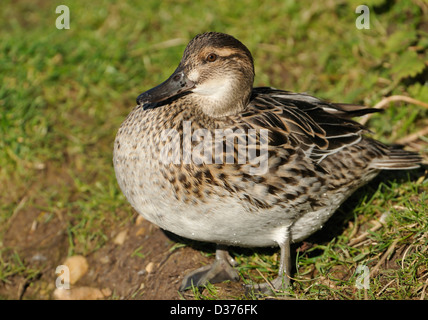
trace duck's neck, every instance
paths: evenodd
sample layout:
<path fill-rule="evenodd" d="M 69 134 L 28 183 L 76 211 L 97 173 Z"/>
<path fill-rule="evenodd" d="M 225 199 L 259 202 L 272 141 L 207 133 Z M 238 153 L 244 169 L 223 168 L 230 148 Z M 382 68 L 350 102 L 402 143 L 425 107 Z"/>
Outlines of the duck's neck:
<path fill-rule="evenodd" d="M 202 112 L 210 117 L 217 118 L 234 115 L 243 111 L 249 102 L 251 94 L 251 88 L 249 89 L 236 88 L 231 83 L 225 83 L 222 87 L 216 88 L 215 92 L 199 92 L 197 91 L 188 96 L 193 99 L 196 105 L 200 108 Z"/>

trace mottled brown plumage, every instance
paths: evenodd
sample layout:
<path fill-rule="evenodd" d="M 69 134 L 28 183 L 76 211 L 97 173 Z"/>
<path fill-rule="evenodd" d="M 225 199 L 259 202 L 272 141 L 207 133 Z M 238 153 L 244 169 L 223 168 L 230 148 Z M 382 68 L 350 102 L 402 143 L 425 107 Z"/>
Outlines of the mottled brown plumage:
<path fill-rule="evenodd" d="M 193 283 L 196 287 L 205 283 L 237 278 L 233 260 L 225 250 L 226 245 L 251 246 L 281 246 L 281 264 L 278 277 L 272 284 L 277 289 L 288 283 L 290 243 L 302 240 L 322 227 L 342 202 L 359 187 L 372 179 L 383 169 L 410 169 L 418 167 L 421 160 L 417 154 L 390 147 L 365 136 L 369 131 L 351 118 L 378 110 L 351 105 L 329 103 L 308 95 L 288 92 L 271 88 L 253 88 L 254 73 L 253 58 L 245 46 L 230 35 L 212 32 L 199 35 L 190 42 L 176 71 L 167 81 L 139 96 L 137 105 L 120 127 L 115 141 L 114 164 L 118 183 L 131 204 L 142 215 L 162 228 L 184 237 L 219 244 L 214 265 L 202 267 L 184 278 L 181 290 Z M 262 284 L 259 289 L 264 292 L 270 287 Z"/>

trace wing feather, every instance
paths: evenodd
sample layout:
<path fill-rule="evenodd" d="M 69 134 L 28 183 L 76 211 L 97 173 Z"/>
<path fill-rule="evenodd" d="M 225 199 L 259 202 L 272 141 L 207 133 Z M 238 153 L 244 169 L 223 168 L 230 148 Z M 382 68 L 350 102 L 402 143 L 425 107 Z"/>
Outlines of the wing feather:
<path fill-rule="evenodd" d="M 379 111 L 378 109 L 368 108 L 361 106 L 346 104 L 329 103 L 309 95 L 289 92 L 266 87 L 253 88 L 253 94 L 250 102 L 242 116 L 242 120 L 250 126 L 254 126 L 275 131 L 271 140 L 275 145 L 286 142 L 293 147 L 299 147 L 311 158 L 318 163 L 327 156 L 336 152 L 347 146 L 360 142 L 363 134 L 368 131 L 365 127 L 350 118 Z M 281 134 L 287 138 L 280 138 Z"/>

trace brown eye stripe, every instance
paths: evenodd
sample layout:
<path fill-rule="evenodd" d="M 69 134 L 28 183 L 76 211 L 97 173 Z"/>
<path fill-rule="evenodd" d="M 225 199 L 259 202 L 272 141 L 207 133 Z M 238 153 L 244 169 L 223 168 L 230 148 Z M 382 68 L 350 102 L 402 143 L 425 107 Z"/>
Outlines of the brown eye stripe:
<path fill-rule="evenodd" d="M 245 59 L 245 56 L 241 54 L 237 53 L 233 53 L 228 55 L 224 55 L 220 56 L 214 53 L 211 53 L 206 56 L 205 61 L 209 62 L 213 62 L 219 59 L 230 59 L 234 58 Z"/>

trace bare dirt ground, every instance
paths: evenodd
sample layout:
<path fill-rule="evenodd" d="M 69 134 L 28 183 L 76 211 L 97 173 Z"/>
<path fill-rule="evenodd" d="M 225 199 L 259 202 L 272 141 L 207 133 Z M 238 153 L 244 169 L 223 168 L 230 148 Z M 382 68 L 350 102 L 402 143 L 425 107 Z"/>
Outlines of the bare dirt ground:
<path fill-rule="evenodd" d="M 183 274 L 210 262 L 213 258 L 204 257 L 199 251 L 187 246 L 174 249 L 177 242 L 169 238 L 167 234 L 146 220 L 137 223 L 130 223 L 116 232 L 126 232 L 124 244 L 117 244 L 113 242 L 114 237 L 104 246 L 86 257 L 89 265 L 89 271 L 74 286 L 87 286 L 102 289 L 109 288 L 113 294 L 108 298 L 123 299 L 172 299 L 193 298 L 192 292 L 179 293 L 178 288 L 183 278 Z M 66 224 L 54 218 L 50 223 L 38 226 L 34 229 L 34 223 L 39 213 L 35 210 L 31 212 L 20 212 L 19 217 L 15 218 L 4 238 L 4 246 L 13 247 L 19 255 L 22 264 L 33 269 L 40 269 L 30 280 L 28 275 L 18 275 L 9 277 L 9 283 L 0 284 L 0 295 L 9 299 L 52 299 L 56 277 L 55 270 L 57 266 L 62 264 L 67 256 L 68 241 L 66 231 Z M 226 294 L 237 296 L 241 294 L 240 289 L 243 284 L 235 283 L 221 285 Z"/>
<path fill-rule="evenodd" d="M 133 220 L 121 226 L 113 225 L 105 233 L 111 235 L 104 246 L 86 256 L 89 267 L 88 271 L 74 286 L 78 287 L 87 286 L 102 289 L 108 288 L 111 293 L 107 298 L 118 299 L 193 299 L 192 292 L 179 293 L 178 289 L 185 273 L 212 261 L 214 257 L 207 257 L 200 253 L 201 245 L 196 243 L 197 248 L 181 245 L 183 239 L 168 234 L 144 219 L 137 219 L 139 214 L 135 213 Z M 64 215 L 56 214 L 46 223 L 40 223 L 40 216 L 46 214 L 38 207 L 26 207 L 17 211 L 7 223 L 3 239 L 4 252 L 0 256 L 4 263 L 12 262 L 22 266 L 23 272 L 17 272 L 7 277 L 7 282 L 0 281 L 0 297 L 8 299 L 53 299 L 56 277 L 55 270 L 67 258 L 69 246 L 67 232 L 70 223 Z M 32 193 L 32 188 L 42 188 L 49 184 L 55 183 L 68 184 L 67 177 L 63 172 L 48 172 L 41 173 L 38 183 L 24 192 Z M 225 295 L 242 296 L 242 283 L 227 283 L 220 286 Z M 123 243 L 118 245 L 114 240 L 119 233 L 126 234 Z M 206 245 L 207 253 L 214 252 L 214 246 Z"/>

